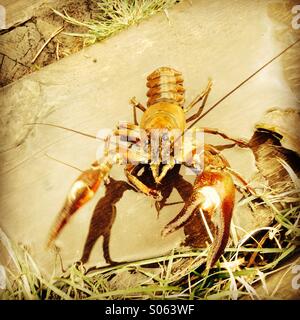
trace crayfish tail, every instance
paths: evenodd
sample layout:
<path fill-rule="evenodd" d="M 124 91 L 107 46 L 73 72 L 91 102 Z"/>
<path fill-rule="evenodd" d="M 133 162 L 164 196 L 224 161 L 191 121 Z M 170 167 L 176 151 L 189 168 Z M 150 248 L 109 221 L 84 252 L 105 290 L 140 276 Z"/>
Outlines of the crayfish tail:
<path fill-rule="evenodd" d="M 149 89 L 147 93 L 148 99 L 147 105 L 150 106 L 160 102 L 167 102 L 180 105 L 182 107 L 184 103 L 184 94 L 185 90 L 183 86 L 183 78 L 181 73 L 172 68 L 166 67 L 160 67 L 150 74 L 147 78 L 147 86 Z"/>

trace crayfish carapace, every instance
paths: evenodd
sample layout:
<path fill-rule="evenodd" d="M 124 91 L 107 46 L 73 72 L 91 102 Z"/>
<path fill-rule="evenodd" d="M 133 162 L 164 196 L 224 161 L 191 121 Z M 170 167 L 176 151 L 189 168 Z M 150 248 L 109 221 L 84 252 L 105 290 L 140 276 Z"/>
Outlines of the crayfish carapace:
<path fill-rule="evenodd" d="M 213 243 L 207 263 L 207 267 L 213 266 L 224 251 L 229 238 L 230 224 L 234 205 L 235 187 L 232 177 L 233 174 L 246 185 L 245 181 L 235 171 L 231 170 L 228 162 L 213 145 L 204 144 L 202 140 L 192 139 L 188 143 L 184 142 L 185 148 L 179 147 L 179 156 L 175 156 L 175 145 L 185 133 L 189 122 L 199 118 L 202 112 L 212 84 L 209 80 L 206 89 L 194 99 L 188 106 L 184 108 L 184 95 L 183 78 L 181 73 L 169 67 L 160 67 L 147 77 L 148 97 L 147 108 L 134 98 L 130 100 L 133 107 L 134 123 L 121 123 L 113 132 L 113 136 L 106 136 L 104 152 L 101 157 L 92 164 L 90 168 L 82 173 L 71 187 L 64 205 L 56 220 L 49 237 L 49 244 L 56 238 L 71 216 L 81 207 L 94 196 L 101 183 L 107 179 L 113 165 L 126 163 L 125 172 L 128 182 L 138 191 L 158 201 L 162 198 L 158 188 L 149 187 L 140 179 L 138 174 L 145 165 L 150 166 L 154 181 L 158 185 L 162 182 L 168 171 L 173 169 L 175 165 L 181 164 L 192 169 L 196 174 L 193 190 L 180 213 L 162 230 L 162 237 L 184 226 L 195 212 L 204 213 L 209 217 L 215 226 L 214 233 L 211 237 Z M 215 134 L 227 139 L 241 147 L 247 147 L 245 140 L 231 138 L 225 134 L 216 130 L 207 128 L 191 129 L 194 131 Z M 189 117 L 185 115 L 199 102 L 202 102 L 196 113 Z M 111 144 L 112 139 L 118 137 L 128 145 L 120 144 L 115 149 L 115 144 Z M 136 110 L 141 110 L 143 114 L 140 124 L 138 124 Z M 158 142 L 158 152 L 153 152 L 153 136 Z M 169 134 L 175 130 L 179 134 L 176 136 Z M 169 161 L 162 161 L 167 154 Z"/>

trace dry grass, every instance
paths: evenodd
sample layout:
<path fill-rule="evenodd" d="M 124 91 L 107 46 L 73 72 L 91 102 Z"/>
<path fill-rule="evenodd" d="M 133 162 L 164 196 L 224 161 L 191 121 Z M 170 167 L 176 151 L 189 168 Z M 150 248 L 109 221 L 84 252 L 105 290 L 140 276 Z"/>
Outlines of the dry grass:
<path fill-rule="evenodd" d="M 164 11 L 168 19 L 168 14 L 167 9 L 173 6 L 181 0 L 135 0 L 137 1 L 129 0 L 97 0 L 96 3 L 98 7 L 98 13 L 95 19 L 85 22 L 81 22 L 68 15 L 67 11 L 63 13 L 53 9 L 56 14 L 60 16 L 66 21 L 71 24 L 86 28 L 88 32 L 84 33 L 64 33 L 73 36 L 83 37 L 87 45 L 95 43 L 97 41 L 101 41 L 132 25 L 136 25 L 140 22 L 161 11 Z"/>

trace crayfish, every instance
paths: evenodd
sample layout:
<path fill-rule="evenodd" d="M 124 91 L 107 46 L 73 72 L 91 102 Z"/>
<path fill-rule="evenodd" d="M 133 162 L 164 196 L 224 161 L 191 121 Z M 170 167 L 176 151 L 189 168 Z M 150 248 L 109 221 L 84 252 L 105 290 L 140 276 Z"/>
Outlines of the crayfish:
<path fill-rule="evenodd" d="M 49 244 L 55 239 L 73 214 L 94 196 L 100 185 L 108 180 L 111 168 L 116 164 L 125 164 L 125 173 L 128 183 L 136 190 L 152 198 L 158 203 L 162 198 L 158 187 L 149 186 L 140 179 L 139 174 L 146 165 L 157 186 L 161 184 L 169 171 L 178 165 L 182 165 L 190 169 L 196 176 L 192 190 L 181 211 L 165 227 L 162 231 L 163 237 L 184 226 L 194 214 L 198 214 L 199 219 L 205 216 L 209 218 L 214 225 L 214 231 L 211 235 L 212 245 L 207 262 L 207 268 L 212 267 L 221 256 L 228 242 L 235 197 L 235 186 L 232 175 L 237 178 L 251 191 L 246 182 L 238 173 L 231 169 L 228 162 L 213 145 L 203 143 L 203 139 L 198 139 L 196 134 L 200 132 L 219 135 L 241 147 L 247 147 L 247 142 L 241 139 L 232 138 L 224 133 L 214 129 L 204 128 L 190 129 L 192 139 L 186 139 L 187 124 L 200 117 L 213 83 L 209 80 L 206 87 L 188 106 L 184 107 L 185 98 L 182 74 L 172 68 L 162 67 L 156 70 L 147 77 L 148 97 L 147 108 L 133 98 L 130 101 L 133 107 L 133 123 L 120 123 L 112 133 L 105 137 L 105 146 L 102 156 L 92 163 L 91 167 L 82 173 L 73 184 L 61 211 L 50 233 Z M 186 116 L 189 111 L 201 101 L 198 110 L 190 117 Z M 139 124 L 137 118 L 137 109 L 144 113 Z M 113 142 L 118 138 L 120 143 Z"/>

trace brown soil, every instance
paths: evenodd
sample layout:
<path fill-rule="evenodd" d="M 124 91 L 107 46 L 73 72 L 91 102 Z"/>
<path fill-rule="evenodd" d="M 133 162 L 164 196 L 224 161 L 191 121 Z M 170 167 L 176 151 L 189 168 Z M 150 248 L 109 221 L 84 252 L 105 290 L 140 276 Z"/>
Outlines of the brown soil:
<path fill-rule="evenodd" d="M 80 37 L 75 37 L 63 34 L 66 32 L 87 32 L 85 28 L 72 25 L 63 20 L 62 18 L 53 12 L 50 6 L 44 5 L 37 9 L 31 18 L 22 24 L 1 32 L 0 37 L 0 86 L 4 86 L 28 74 L 56 61 L 80 50 L 83 46 L 83 39 Z M 52 5 L 53 8 L 63 13 L 64 11 L 69 15 L 79 21 L 86 21 L 94 17 L 97 7 L 93 0 L 65 0 L 56 5 Z M 63 31 L 51 40 L 34 62 L 32 60 L 43 45 L 51 35 L 54 32 L 61 26 L 64 27 Z"/>

